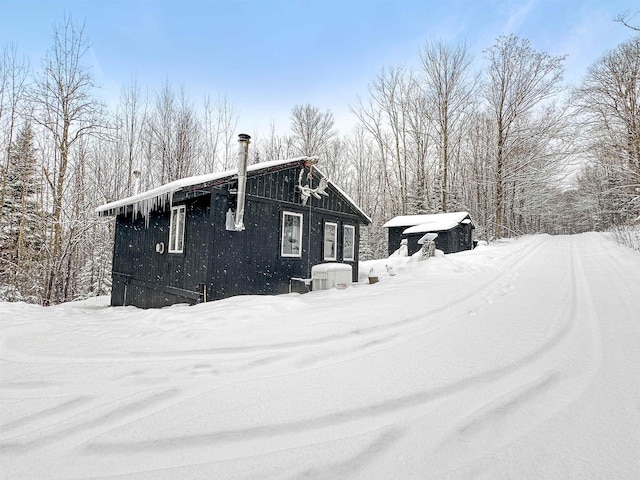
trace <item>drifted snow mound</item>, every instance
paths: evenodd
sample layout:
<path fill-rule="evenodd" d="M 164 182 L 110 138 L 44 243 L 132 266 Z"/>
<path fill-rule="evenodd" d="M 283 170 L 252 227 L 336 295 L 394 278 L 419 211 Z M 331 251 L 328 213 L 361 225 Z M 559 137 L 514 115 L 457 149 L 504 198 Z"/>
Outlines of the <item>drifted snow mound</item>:
<path fill-rule="evenodd" d="M 367 282 L 370 274 L 382 278 L 399 274 L 407 269 L 422 268 L 428 268 L 428 266 L 433 266 L 433 259 L 438 258 L 446 261 L 446 255 L 440 250 L 435 249 L 435 255 L 430 262 L 419 262 L 420 256 L 420 250 L 411 256 L 407 256 L 406 246 L 402 246 L 387 259 L 371 260 L 359 262 L 358 277 L 358 282 Z M 400 253 L 404 247 L 405 255 Z"/>

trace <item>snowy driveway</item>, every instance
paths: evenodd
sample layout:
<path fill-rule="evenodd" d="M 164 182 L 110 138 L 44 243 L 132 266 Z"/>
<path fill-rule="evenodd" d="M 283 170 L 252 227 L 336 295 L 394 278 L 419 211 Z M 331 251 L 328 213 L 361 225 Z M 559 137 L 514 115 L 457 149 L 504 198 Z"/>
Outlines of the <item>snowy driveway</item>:
<path fill-rule="evenodd" d="M 396 276 L 382 276 L 380 283 L 302 295 L 239 297 L 192 307 L 176 306 L 159 310 L 104 307 L 104 300 L 74 303 L 49 308 L 0 302 L 0 478 L 116 478 L 120 479 L 243 478 L 269 479 L 300 478 L 425 479 L 431 478 L 640 479 L 640 255 L 611 242 L 603 233 L 573 236 L 534 236 L 422 262 L 411 259 L 393 260 Z M 369 263 L 383 273 L 390 260 Z"/>

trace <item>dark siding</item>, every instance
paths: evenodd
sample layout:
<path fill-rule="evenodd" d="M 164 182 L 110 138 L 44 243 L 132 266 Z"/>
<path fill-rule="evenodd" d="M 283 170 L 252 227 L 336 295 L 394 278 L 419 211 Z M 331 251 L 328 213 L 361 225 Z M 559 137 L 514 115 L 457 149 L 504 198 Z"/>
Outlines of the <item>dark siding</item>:
<path fill-rule="evenodd" d="M 211 237 L 211 227 L 208 222 L 210 217 L 210 196 L 207 196 L 187 205 L 187 218 L 185 236 L 185 249 L 182 255 L 182 269 L 177 280 L 183 289 L 200 293 L 207 281 L 208 271 L 208 259 L 212 242 Z"/>
<path fill-rule="evenodd" d="M 217 299 L 242 294 L 256 294 L 285 293 L 279 280 L 282 275 L 278 263 L 279 246 L 278 242 L 279 218 L 277 204 L 270 202 L 263 202 L 247 199 L 244 218 L 245 230 L 240 232 L 227 231 L 225 227 L 226 212 L 229 204 L 227 195 L 223 193 L 213 195 L 210 222 L 214 227 L 214 240 L 215 248 L 210 256 L 210 299 Z"/>
<path fill-rule="evenodd" d="M 150 216 L 147 227 L 142 216 L 132 221 L 129 216 L 119 215 L 116 220 L 115 245 L 113 263 L 113 281 L 111 301 L 112 305 L 135 305 L 143 307 L 152 306 L 144 300 L 144 296 L 130 281 L 135 280 L 152 284 L 161 283 L 164 269 L 155 250 L 156 243 L 167 239 L 160 240 L 164 232 L 168 232 L 168 214 L 153 212 Z"/>
<path fill-rule="evenodd" d="M 248 175 L 246 193 L 256 198 L 270 199 L 302 206 L 300 200 L 300 194 L 297 188 L 301 167 L 254 175 Z M 333 186 L 329 185 L 327 189 L 328 196 L 322 196 L 319 200 L 314 197 L 309 198 L 306 206 L 311 205 L 313 209 L 342 214 L 351 215 L 357 218 L 360 214 L 339 193 Z M 312 186 L 317 188 L 321 179 L 313 173 Z M 305 169 L 303 176 L 303 185 L 309 182 L 306 178 L 308 170 Z M 236 188 L 234 183 L 230 188 Z"/>
<path fill-rule="evenodd" d="M 133 221 L 128 217 L 121 215 L 116 218 L 116 242 L 114 252 L 113 271 L 124 274 L 138 276 L 147 280 L 154 277 L 161 269 L 160 259 L 155 252 L 155 244 L 161 241 L 167 242 L 169 217 L 167 212 L 152 212 L 150 216 L 147 228 L 144 219 L 140 216 Z"/>
<path fill-rule="evenodd" d="M 466 225 L 461 225 L 450 230 L 446 231 L 432 232 L 438 234 L 435 240 L 436 249 L 440 250 L 446 254 L 455 253 L 460 251 L 472 249 L 471 234 L 471 227 Z M 418 244 L 418 240 L 424 236 L 426 232 L 423 233 L 406 235 L 408 242 L 408 252 L 410 256 L 421 249 L 422 245 Z M 469 231 L 468 237 L 465 237 L 465 228 Z"/>
<path fill-rule="evenodd" d="M 402 232 L 409 227 L 404 226 L 400 227 L 392 227 L 388 228 L 388 254 L 390 255 L 396 251 L 400 246 L 401 241 L 403 237 L 402 236 Z"/>
<path fill-rule="evenodd" d="M 460 238 L 460 250 L 468 250 L 473 249 L 472 231 L 473 229 L 471 223 L 467 224 L 462 224 L 462 234 Z"/>
<path fill-rule="evenodd" d="M 457 233 L 459 232 L 457 227 L 446 232 L 447 238 L 446 247 L 444 244 L 443 247 L 447 249 L 442 251 L 445 253 L 453 253 L 458 251 L 457 244 L 458 237 Z M 439 238 L 445 232 L 442 232 L 438 234 Z"/>
<path fill-rule="evenodd" d="M 112 301 L 113 305 L 131 304 L 144 308 L 151 308 L 183 302 L 192 303 L 197 301 L 202 290 L 201 286 L 207 279 L 207 262 L 209 239 L 209 232 L 204 219 L 208 217 L 208 196 L 187 204 L 185 231 L 185 243 L 183 253 L 168 253 L 169 211 L 151 213 L 147 227 L 142 216 L 132 222 L 130 218 L 123 215 L 116 217 L 116 239 L 114 251 Z M 163 254 L 156 252 L 156 245 L 162 242 L 166 248 Z"/>
<path fill-rule="evenodd" d="M 271 294 L 287 292 L 290 278 L 304 276 L 306 258 L 280 258 L 280 237 L 282 210 L 297 211 L 294 206 L 284 207 L 275 202 L 248 198 L 244 215 L 245 230 L 241 232 L 227 231 L 223 228 L 216 229 L 216 244 L 215 255 L 211 255 L 211 297 L 216 299 L 242 294 Z M 226 213 L 228 203 L 226 194 L 215 195 L 212 211 L 214 216 L 212 222 L 219 226 Z M 303 219 L 303 242 L 307 241 L 306 219 Z"/>
<path fill-rule="evenodd" d="M 418 244 L 418 240 L 425 234 L 419 234 L 415 235 L 409 235 L 404 237 L 407 238 L 408 242 L 408 255 L 412 255 L 421 249 L 421 245 Z M 436 244 L 436 248 L 440 248 Z"/>
<path fill-rule="evenodd" d="M 338 261 L 342 261 L 342 225 L 351 225 L 356 227 L 356 239 L 359 234 L 359 226 L 357 220 L 346 216 L 328 215 L 321 211 L 296 204 L 289 204 L 248 197 L 244 215 L 245 230 L 241 232 L 226 231 L 224 227 L 215 229 L 215 254 L 210 256 L 210 289 L 207 297 L 213 300 L 241 294 L 279 294 L 288 292 L 291 278 L 309 278 L 312 266 L 324 262 L 322 248 L 324 223 L 328 221 L 338 223 Z M 303 227 L 302 238 L 303 248 L 302 257 L 281 257 L 280 252 L 282 217 L 285 211 L 303 214 Z M 213 196 L 212 215 L 211 223 L 215 225 L 224 225 L 224 220 L 229 203 L 227 194 L 221 192 Z M 352 265 L 353 281 L 357 281 L 358 247 L 356 240 L 355 261 L 345 262 Z"/>

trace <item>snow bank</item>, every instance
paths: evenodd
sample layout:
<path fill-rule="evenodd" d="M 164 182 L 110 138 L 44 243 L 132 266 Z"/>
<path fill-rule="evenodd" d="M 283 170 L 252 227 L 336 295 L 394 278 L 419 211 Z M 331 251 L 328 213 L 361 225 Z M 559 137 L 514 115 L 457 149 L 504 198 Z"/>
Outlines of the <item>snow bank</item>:
<path fill-rule="evenodd" d="M 154 310 L 107 306 L 104 298 L 46 308 L 20 303 L 0 303 L 0 459 L 2 478 L 103 479 L 249 478 L 450 479 L 487 478 L 636 478 L 640 468 L 640 380 L 636 372 L 640 357 L 636 286 L 640 283 L 640 254 L 619 246 L 600 233 L 569 237 L 533 236 L 419 262 L 414 256 L 364 262 L 381 273 L 378 284 L 358 283 L 346 289 L 277 296 L 242 296 L 191 307 L 175 306 Z"/>

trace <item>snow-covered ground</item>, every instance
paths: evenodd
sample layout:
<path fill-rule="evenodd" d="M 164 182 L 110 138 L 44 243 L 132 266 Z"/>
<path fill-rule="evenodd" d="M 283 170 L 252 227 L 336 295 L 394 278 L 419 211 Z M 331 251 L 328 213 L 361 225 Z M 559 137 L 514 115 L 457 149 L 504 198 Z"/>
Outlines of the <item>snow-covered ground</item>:
<path fill-rule="evenodd" d="M 0 477 L 21 479 L 102 478 L 133 479 L 432 479 L 640 479 L 640 254 L 612 242 L 606 235 L 593 233 L 576 236 L 532 236 L 419 262 L 414 257 L 369 262 L 382 277 L 377 284 L 357 284 L 347 289 L 268 297 L 247 296 L 194 306 L 175 306 L 159 310 L 106 306 L 106 298 L 45 308 L 23 304 L 0 304 Z M 388 276 L 385 265 L 393 265 L 396 275 Z"/>

